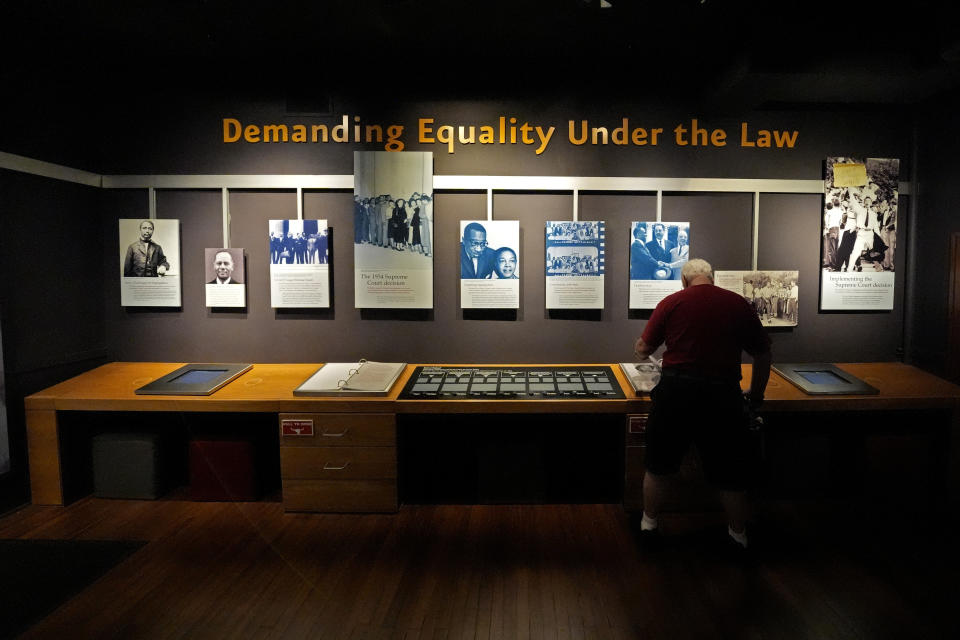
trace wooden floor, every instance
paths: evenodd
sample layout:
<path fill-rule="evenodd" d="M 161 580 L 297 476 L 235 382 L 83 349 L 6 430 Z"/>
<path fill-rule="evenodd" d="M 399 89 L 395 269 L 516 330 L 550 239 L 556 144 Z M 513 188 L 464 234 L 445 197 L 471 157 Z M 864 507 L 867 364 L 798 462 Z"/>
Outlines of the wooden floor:
<path fill-rule="evenodd" d="M 715 544 L 723 530 L 666 518 L 664 528 L 673 532 L 659 553 L 646 553 L 637 546 L 631 521 L 619 505 L 404 506 L 398 515 L 328 515 L 284 514 L 280 502 L 198 503 L 175 499 L 151 502 L 85 499 L 66 508 L 27 507 L 0 520 L 0 538 L 148 540 L 143 547 L 30 630 L 27 638 L 510 638 L 917 638 L 960 637 L 955 608 L 960 599 L 952 531 L 927 529 L 907 543 L 853 517 L 846 523 L 828 520 L 832 535 L 814 535 L 813 521 L 790 506 L 767 505 L 756 529 L 757 563 L 745 567 L 726 558 Z"/>

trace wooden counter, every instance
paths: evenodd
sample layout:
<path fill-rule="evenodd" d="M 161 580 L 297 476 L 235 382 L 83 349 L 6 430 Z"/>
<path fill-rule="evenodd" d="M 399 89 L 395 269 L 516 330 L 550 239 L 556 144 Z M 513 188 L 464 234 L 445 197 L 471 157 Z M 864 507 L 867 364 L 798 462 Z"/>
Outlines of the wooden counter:
<path fill-rule="evenodd" d="M 583 413 L 642 414 L 649 410 L 649 396 L 635 394 L 616 364 L 609 364 L 624 392 L 625 399 L 541 400 L 452 399 L 448 400 L 398 400 L 398 396 L 417 365 L 409 365 L 386 397 L 316 398 L 295 397 L 292 391 L 315 372 L 320 364 L 255 364 L 251 370 L 210 396 L 140 396 L 134 390 L 178 368 L 186 363 L 114 363 L 102 366 L 27 397 L 25 403 L 32 499 L 35 504 L 64 504 L 58 411 L 256 412 L 282 414 L 385 414 L 395 421 L 396 414 L 461 413 L 509 413 L 526 414 Z M 772 372 L 763 412 L 831 412 L 939 409 L 950 411 L 949 476 L 950 487 L 960 486 L 958 436 L 960 432 L 960 387 L 903 363 L 854 363 L 837 365 L 880 390 L 879 396 L 808 396 L 778 375 Z M 750 365 L 743 365 L 744 387 L 749 384 Z M 537 366 L 512 364 L 483 366 Z"/>

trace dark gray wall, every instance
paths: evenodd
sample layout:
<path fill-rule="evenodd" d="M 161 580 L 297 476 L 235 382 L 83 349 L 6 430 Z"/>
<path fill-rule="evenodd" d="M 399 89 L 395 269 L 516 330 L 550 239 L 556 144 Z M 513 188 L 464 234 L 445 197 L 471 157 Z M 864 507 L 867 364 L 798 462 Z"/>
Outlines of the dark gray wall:
<path fill-rule="evenodd" d="M 0 169 L 0 275 L 0 308 L 12 466 L 11 473 L 0 477 L 0 513 L 28 499 L 23 397 L 104 362 L 108 354 L 103 301 L 104 278 L 101 268 L 105 243 L 98 220 L 100 201 L 104 194 L 97 189 Z"/>
<path fill-rule="evenodd" d="M 327 220 L 332 232 L 331 309 L 283 310 L 271 309 L 266 234 L 268 220 L 296 216 L 296 193 L 240 191 L 231 193 L 232 245 L 246 249 L 248 305 L 244 311 L 213 310 L 205 308 L 203 249 L 221 244 L 221 195 L 214 191 L 165 191 L 158 194 L 158 217 L 180 219 L 183 257 L 183 309 L 123 309 L 119 303 L 117 218 L 145 216 L 147 202 L 139 190 L 107 193 L 110 211 L 105 237 L 110 238 L 104 272 L 107 293 L 104 313 L 116 360 L 307 362 L 340 361 L 360 358 L 415 362 L 587 362 L 627 360 L 650 312 L 628 310 L 628 257 L 630 221 L 655 219 L 656 202 L 653 194 L 582 194 L 579 219 L 607 222 L 605 308 L 601 311 L 548 311 L 544 309 L 544 222 L 572 218 L 572 194 L 501 193 L 494 196 L 494 219 L 521 220 L 521 308 L 517 311 L 460 310 L 458 244 L 460 220 L 486 218 L 485 194 L 439 193 L 435 204 L 434 310 L 425 311 L 354 309 L 351 193 L 307 192 L 304 198 L 304 217 Z M 880 361 L 897 359 L 902 342 L 903 253 L 898 254 L 895 310 L 881 313 L 818 313 L 821 195 L 766 195 L 760 199 L 759 269 L 799 269 L 801 292 L 799 327 L 771 330 L 777 360 Z M 667 194 L 663 198 L 663 220 L 691 222 L 691 255 L 704 257 L 719 270 L 745 270 L 751 267 L 753 194 Z"/>
<path fill-rule="evenodd" d="M 960 187 L 957 178 L 960 168 L 954 142 L 960 138 L 960 120 L 956 117 L 960 106 L 960 95 L 955 95 L 926 105 L 919 111 L 918 122 L 919 158 L 917 164 L 918 181 L 917 230 L 913 246 L 916 262 L 915 273 L 910 275 L 915 283 L 912 313 L 910 320 L 911 357 L 919 365 L 941 374 L 946 370 L 948 329 L 949 275 L 949 245 L 951 233 L 960 232 Z"/>

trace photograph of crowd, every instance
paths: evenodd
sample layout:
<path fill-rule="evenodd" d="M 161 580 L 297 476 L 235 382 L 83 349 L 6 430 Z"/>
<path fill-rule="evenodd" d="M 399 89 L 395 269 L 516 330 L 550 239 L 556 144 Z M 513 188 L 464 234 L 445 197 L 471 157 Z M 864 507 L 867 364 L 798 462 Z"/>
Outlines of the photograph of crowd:
<path fill-rule="evenodd" d="M 546 225 L 546 276 L 598 276 L 603 274 L 604 238 L 603 222 L 589 221 L 552 222 L 548 221 Z"/>
<path fill-rule="evenodd" d="M 354 194 L 354 244 L 379 248 L 401 252 L 405 251 L 431 258 L 432 251 L 431 240 L 432 196 L 415 192 L 398 198 L 393 194 L 382 194 L 375 196 L 363 197 Z"/>
<path fill-rule="evenodd" d="M 269 228 L 269 243 L 271 264 L 280 265 L 326 264 L 329 256 L 328 237 L 328 231 L 325 224 L 321 227 L 318 220 L 271 220 Z"/>
<path fill-rule="evenodd" d="M 742 295 L 755 311 L 763 326 L 796 326 L 798 322 L 798 271 L 718 271 L 714 273 L 716 285 Z"/>
<path fill-rule="evenodd" d="M 600 239 L 601 231 L 601 223 L 593 221 L 564 221 L 562 222 L 546 222 L 546 233 L 547 240 L 557 244 L 562 243 L 594 243 Z"/>
<path fill-rule="evenodd" d="M 547 250 L 546 269 L 548 275 L 587 275 L 596 276 L 601 275 L 598 251 L 595 247 L 552 247 Z"/>
<path fill-rule="evenodd" d="M 868 158 L 865 163 L 861 160 L 845 157 L 828 158 L 826 165 L 825 196 L 822 235 L 822 270 L 829 272 L 871 272 L 894 271 L 894 256 L 896 247 L 899 163 L 897 159 Z M 835 180 L 834 166 L 843 167 L 865 165 L 865 177 L 854 182 L 844 179 Z"/>

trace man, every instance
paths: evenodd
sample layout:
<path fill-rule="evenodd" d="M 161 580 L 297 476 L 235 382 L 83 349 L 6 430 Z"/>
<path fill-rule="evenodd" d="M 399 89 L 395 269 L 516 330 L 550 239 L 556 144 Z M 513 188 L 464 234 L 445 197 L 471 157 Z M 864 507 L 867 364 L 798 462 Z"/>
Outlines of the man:
<path fill-rule="evenodd" d="M 788 296 L 788 313 L 793 323 L 797 323 L 798 319 L 798 285 L 796 281 L 791 281 Z"/>
<path fill-rule="evenodd" d="M 849 268 L 859 270 L 861 254 L 865 251 L 873 248 L 874 240 L 874 235 L 879 229 L 876 217 L 876 213 L 872 208 L 872 199 L 869 197 L 865 197 L 861 206 L 855 207 L 856 215 L 856 236 L 849 260 L 851 264 Z"/>
<path fill-rule="evenodd" d="M 762 290 L 764 301 L 765 314 L 769 320 L 775 317 L 777 308 L 776 291 L 775 287 L 772 281 L 768 280 L 765 284 Z"/>
<path fill-rule="evenodd" d="M 288 231 L 282 243 L 282 256 L 286 259 L 282 262 L 286 264 L 293 264 L 295 260 L 295 240 L 293 236 L 293 232 Z"/>
<path fill-rule="evenodd" d="M 461 247 L 461 279 L 483 279 L 490 278 L 494 268 L 496 252 L 487 246 L 486 231 L 482 225 L 476 222 L 471 222 L 464 229 Z"/>
<path fill-rule="evenodd" d="M 822 268 L 832 271 L 836 271 L 838 267 L 837 258 L 838 254 L 839 232 L 841 220 L 841 211 L 839 205 L 839 199 L 834 199 L 834 202 L 827 202 L 825 209 L 824 225 L 825 231 L 823 240 L 822 259 Z"/>
<path fill-rule="evenodd" d="M 894 257 L 896 242 L 897 208 L 895 203 L 885 202 L 882 214 L 881 228 L 880 235 L 881 239 L 886 246 L 882 263 L 884 270 L 890 271 L 894 271 Z"/>
<path fill-rule="evenodd" d="M 215 278 L 207 284 L 223 285 L 230 284 L 242 284 L 242 282 L 232 277 L 234 270 L 234 264 L 232 256 L 230 252 L 226 250 L 221 250 L 216 253 L 214 259 Z"/>
<path fill-rule="evenodd" d="M 631 245 L 630 254 L 630 280 L 652 280 L 654 271 L 660 264 L 650 253 L 644 241 L 646 237 L 647 229 L 646 224 L 641 222 L 637 224 L 633 231 L 634 240 Z"/>
<path fill-rule="evenodd" d="M 649 252 L 652 257 L 659 262 L 664 263 L 671 263 L 671 251 L 676 245 L 666 238 L 666 229 L 664 224 L 658 222 L 653 225 L 654 238 L 650 241 L 646 245 Z"/>
<path fill-rule="evenodd" d="M 282 235 L 272 232 L 270 234 L 270 242 L 271 264 L 280 264 L 280 255 L 282 251 Z"/>
<path fill-rule="evenodd" d="M 317 237 L 317 244 L 318 260 L 320 264 L 326 264 L 328 261 L 328 242 L 327 229 L 322 229 Z"/>
<path fill-rule="evenodd" d="M 297 265 L 306 263 L 306 252 L 307 240 L 303 232 L 297 234 L 294 240 L 294 252 Z"/>
<path fill-rule="evenodd" d="M 124 262 L 123 277 L 154 277 L 163 276 L 170 267 L 160 245 L 152 241 L 152 236 L 154 232 L 154 223 L 150 220 L 143 220 L 139 226 L 140 238 L 128 246 Z"/>
<path fill-rule="evenodd" d="M 635 347 L 637 358 L 646 359 L 662 344 L 666 343 L 661 381 L 651 392 L 652 405 L 646 431 L 646 472 L 643 485 L 644 511 L 641 526 L 642 536 L 648 539 L 657 535 L 658 517 L 667 476 L 677 472 L 684 456 L 692 444 L 696 444 L 706 479 L 720 490 L 721 500 L 727 515 L 729 536 L 745 549 L 747 545 L 746 526 L 747 503 L 746 492 L 751 480 L 751 459 L 748 427 L 743 412 L 743 398 L 740 387 L 742 350 L 748 352 L 754 360 L 748 401 L 753 409 L 760 406 L 768 379 L 771 361 L 770 341 L 756 315 L 741 295 L 714 286 L 711 266 L 703 259 L 690 259 L 681 270 L 682 290 L 667 297 L 657 305 Z"/>

